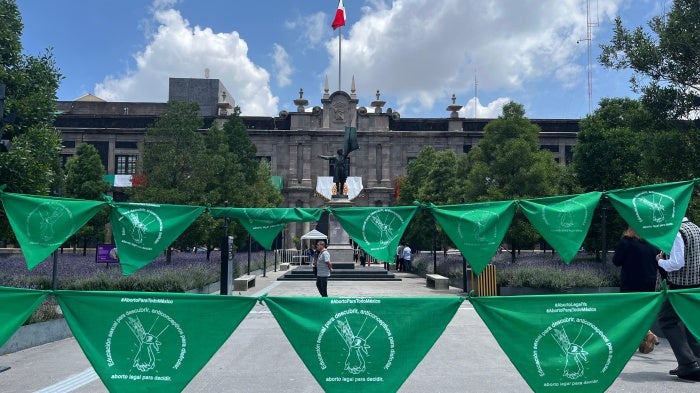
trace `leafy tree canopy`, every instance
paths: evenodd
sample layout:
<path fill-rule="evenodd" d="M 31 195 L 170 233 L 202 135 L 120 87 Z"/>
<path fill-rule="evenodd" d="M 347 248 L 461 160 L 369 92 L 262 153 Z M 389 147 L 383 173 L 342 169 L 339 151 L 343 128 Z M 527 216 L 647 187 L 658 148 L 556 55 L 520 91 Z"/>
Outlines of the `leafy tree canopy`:
<path fill-rule="evenodd" d="M 618 70 L 629 69 L 635 73 L 630 81 L 633 90 L 642 94 L 642 102 L 658 117 L 664 119 L 675 119 L 686 118 L 700 107 L 699 91 L 700 83 L 700 8 L 699 0 L 676 0 L 668 14 L 653 17 L 647 24 L 648 30 L 640 26 L 633 29 L 625 27 L 620 17 L 616 19 L 612 38 L 609 44 L 601 45 L 602 51 L 599 60 L 604 66 Z"/>

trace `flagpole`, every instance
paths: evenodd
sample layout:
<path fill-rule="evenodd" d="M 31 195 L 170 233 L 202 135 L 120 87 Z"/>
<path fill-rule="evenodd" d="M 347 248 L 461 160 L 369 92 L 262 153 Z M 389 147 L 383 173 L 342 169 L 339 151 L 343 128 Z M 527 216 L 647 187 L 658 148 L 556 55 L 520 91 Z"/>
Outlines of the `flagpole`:
<path fill-rule="evenodd" d="M 341 72 L 342 52 L 341 48 L 342 46 L 342 27 L 339 27 L 338 31 L 339 33 L 339 70 L 338 87 L 338 91 L 342 90 L 341 89 Z"/>

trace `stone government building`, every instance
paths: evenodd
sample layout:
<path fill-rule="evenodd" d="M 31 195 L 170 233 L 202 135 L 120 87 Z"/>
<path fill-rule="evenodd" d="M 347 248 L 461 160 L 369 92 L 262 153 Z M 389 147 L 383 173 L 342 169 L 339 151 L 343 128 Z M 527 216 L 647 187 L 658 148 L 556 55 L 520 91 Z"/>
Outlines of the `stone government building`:
<path fill-rule="evenodd" d="M 343 146 L 344 126 L 356 126 L 359 149 L 350 154 L 349 175 L 361 181 L 362 188 L 357 196 L 348 203 L 352 206 L 390 206 L 394 200 L 396 179 L 406 174 L 406 164 L 416 157 L 425 146 L 433 146 L 437 151 L 451 149 L 458 153 L 468 152 L 483 136 L 483 128 L 491 119 L 470 119 L 458 117 L 459 105 L 455 105 L 455 96 L 447 107 L 448 116 L 444 118 L 403 118 L 390 108 L 385 109 L 378 90 L 376 100 L 366 105 L 357 99 L 353 80 L 350 94 L 344 91 L 329 92 L 327 80 L 320 104 L 307 111 L 309 104 L 300 89 L 300 97 L 294 100 L 296 112 L 281 111 L 276 117 L 242 116 L 259 158 L 270 162 L 272 173 L 283 193 L 282 207 L 324 207 L 331 202 L 318 191 L 319 178 L 332 175 L 329 162 L 317 156 L 333 154 Z M 62 157 L 64 161 L 73 156 L 79 143 L 87 142 L 95 146 L 114 186 L 115 200 L 121 200 L 120 187 L 130 187 L 130 175 L 135 174 L 142 154 L 145 130 L 167 109 L 167 103 L 107 102 L 92 95 L 87 95 L 74 101 L 59 101 L 57 105 L 59 113 L 54 124 L 61 133 L 63 144 Z M 233 106 L 233 97 L 218 79 L 169 78 L 169 100 L 197 102 L 206 127 L 225 122 Z M 579 119 L 530 119 L 541 128 L 540 145 L 550 150 L 559 163 L 569 163 L 579 127 Z M 309 223 L 289 226 L 289 238 L 306 233 L 310 228 Z"/>

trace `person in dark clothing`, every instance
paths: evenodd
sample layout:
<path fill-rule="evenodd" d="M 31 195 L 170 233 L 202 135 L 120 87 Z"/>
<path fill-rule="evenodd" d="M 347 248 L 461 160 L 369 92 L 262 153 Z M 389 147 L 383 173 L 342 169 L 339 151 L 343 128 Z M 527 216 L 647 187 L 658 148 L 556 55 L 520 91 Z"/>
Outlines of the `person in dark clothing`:
<path fill-rule="evenodd" d="M 621 267 L 620 283 L 620 292 L 651 292 L 656 291 L 657 280 L 660 269 L 656 260 L 656 256 L 659 252 L 659 249 L 647 242 L 638 235 L 634 229 L 628 227 L 624 232 L 616 247 L 613 259 L 613 264 Z M 645 354 L 650 353 L 659 342 L 658 338 L 650 329 L 639 346 L 639 351 Z"/>
<path fill-rule="evenodd" d="M 621 277 L 620 292 L 651 292 L 656 291 L 657 276 L 659 271 L 658 265 L 656 261 L 656 256 L 659 252 L 658 248 L 650 244 L 643 239 L 629 226 L 624 232 L 616 247 L 613 259 L 613 264 L 621 267 Z"/>

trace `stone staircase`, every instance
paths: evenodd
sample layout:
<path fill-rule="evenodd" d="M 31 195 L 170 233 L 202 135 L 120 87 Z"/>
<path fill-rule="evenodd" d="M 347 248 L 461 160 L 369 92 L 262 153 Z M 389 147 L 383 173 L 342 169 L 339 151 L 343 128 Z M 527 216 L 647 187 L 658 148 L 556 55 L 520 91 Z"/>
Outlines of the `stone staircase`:
<path fill-rule="evenodd" d="M 401 281 L 401 278 L 396 277 L 393 273 L 387 271 L 379 265 L 375 265 L 371 267 L 362 267 L 351 262 L 333 263 L 334 270 L 328 281 Z M 315 281 L 312 267 L 308 265 L 302 265 L 294 268 L 278 278 L 277 281 Z"/>

